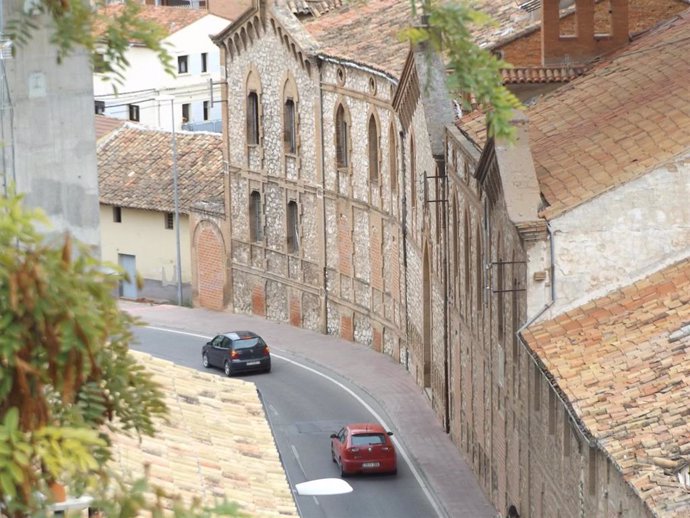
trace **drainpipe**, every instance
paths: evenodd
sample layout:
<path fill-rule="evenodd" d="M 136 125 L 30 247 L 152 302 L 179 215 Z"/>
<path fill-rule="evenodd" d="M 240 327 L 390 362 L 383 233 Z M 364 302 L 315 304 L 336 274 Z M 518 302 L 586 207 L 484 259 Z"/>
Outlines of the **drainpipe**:
<path fill-rule="evenodd" d="M 322 229 L 323 233 L 322 237 L 323 255 L 323 302 L 322 317 L 323 333 L 328 335 L 328 299 L 327 250 L 327 238 L 326 197 L 325 162 L 325 148 L 323 122 L 324 121 L 323 100 L 322 69 L 323 61 L 317 58 L 317 65 L 319 72 L 320 126 L 321 163 L 322 203 Z"/>
<path fill-rule="evenodd" d="M 447 217 L 448 205 L 448 180 L 444 160 L 443 169 L 444 182 L 442 184 L 442 211 L 442 234 L 444 241 L 444 245 L 443 249 L 444 255 L 443 281 L 444 289 L 444 368 L 444 392 L 445 396 L 444 423 L 444 428 L 446 433 L 450 433 L 450 366 L 449 321 L 449 305 L 448 301 L 449 283 L 449 246 Z"/>
<path fill-rule="evenodd" d="M 405 367 L 409 372 L 409 338 L 408 334 L 409 324 L 408 297 L 407 255 L 407 206 L 406 183 L 405 147 L 406 137 L 405 131 L 400 131 L 402 159 L 402 204 L 402 236 L 403 258 L 404 284 L 405 318 L 405 329 L 404 333 L 406 346 Z"/>

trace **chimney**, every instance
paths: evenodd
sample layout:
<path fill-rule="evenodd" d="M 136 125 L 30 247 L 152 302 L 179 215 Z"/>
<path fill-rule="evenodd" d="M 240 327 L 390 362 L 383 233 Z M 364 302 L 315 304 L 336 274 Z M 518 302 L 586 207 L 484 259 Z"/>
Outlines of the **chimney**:
<path fill-rule="evenodd" d="M 543 66 L 585 64 L 597 57 L 611 52 L 626 45 L 629 40 L 628 15 L 628 0 L 607 0 L 600 2 L 593 0 L 576 0 L 572 1 L 542 0 L 542 62 Z M 605 33 L 595 33 L 595 11 L 608 8 L 609 12 L 603 13 L 603 17 L 608 20 Z M 565 22 L 573 16 L 575 20 L 575 29 L 568 34 L 561 33 L 561 21 Z M 561 20 L 560 8 L 574 3 L 576 12 Z"/>

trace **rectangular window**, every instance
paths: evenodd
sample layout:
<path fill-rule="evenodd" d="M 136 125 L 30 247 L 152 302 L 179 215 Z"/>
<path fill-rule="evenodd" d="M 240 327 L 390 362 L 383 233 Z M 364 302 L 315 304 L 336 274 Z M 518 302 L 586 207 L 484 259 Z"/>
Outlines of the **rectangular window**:
<path fill-rule="evenodd" d="M 597 487 L 596 475 L 597 469 L 596 462 L 597 458 L 596 453 L 596 449 L 590 446 L 589 451 L 589 492 L 592 496 L 596 495 Z"/>
<path fill-rule="evenodd" d="M 117 223 L 121 223 L 122 222 L 122 218 L 121 207 L 115 206 L 113 208 L 113 222 Z"/>
<path fill-rule="evenodd" d="M 128 106 L 129 116 L 129 120 L 134 121 L 139 121 L 140 119 L 140 110 L 138 105 L 131 104 L 129 105 Z"/>
<path fill-rule="evenodd" d="M 189 56 L 186 55 L 182 56 L 178 56 L 177 59 L 178 70 L 178 74 L 187 74 L 188 72 L 188 57 Z"/>
<path fill-rule="evenodd" d="M 288 253 L 294 253 L 298 252 L 299 248 L 298 218 L 298 207 L 296 201 L 291 201 L 288 203 L 287 218 L 287 243 Z"/>
<path fill-rule="evenodd" d="M 247 97 L 247 142 L 248 145 L 259 145 L 259 105 L 258 94 L 252 90 Z"/>
<path fill-rule="evenodd" d="M 262 241 L 263 237 L 261 221 L 262 208 L 261 207 L 261 194 L 257 191 L 252 191 L 250 195 L 249 209 L 250 223 L 250 240 L 253 242 L 257 242 Z"/>
<path fill-rule="evenodd" d="M 105 101 L 95 101 L 95 114 L 104 114 L 105 112 Z"/>
<path fill-rule="evenodd" d="M 182 104 L 182 122 L 185 123 L 189 122 L 190 118 L 190 104 L 188 103 L 184 103 L 186 104 Z"/>
<path fill-rule="evenodd" d="M 570 455 L 571 447 L 571 441 L 569 421 L 567 413 L 564 408 L 563 415 L 563 454 L 567 459 Z"/>
<path fill-rule="evenodd" d="M 205 74 L 208 70 L 208 54 L 206 53 L 201 53 L 201 72 Z"/>
<path fill-rule="evenodd" d="M 173 229 L 174 227 L 174 213 L 170 212 L 166 212 L 164 216 L 164 223 L 165 229 Z"/>
<path fill-rule="evenodd" d="M 204 101 L 203 104 L 203 120 L 207 122 L 210 118 L 210 101 Z"/>

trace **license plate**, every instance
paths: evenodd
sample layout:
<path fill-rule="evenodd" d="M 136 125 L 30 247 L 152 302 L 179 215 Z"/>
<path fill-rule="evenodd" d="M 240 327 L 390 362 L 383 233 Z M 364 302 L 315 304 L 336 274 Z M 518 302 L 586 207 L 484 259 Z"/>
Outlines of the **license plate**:
<path fill-rule="evenodd" d="M 366 462 L 361 466 L 364 468 L 375 468 L 380 466 L 379 462 Z"/>
<path fill-rule="evenodd" d="M 251 362 L 247 362 L 246 365 L 249 366 L 259 365 L 260 363 L 260 361 L 249 361 Z"/>

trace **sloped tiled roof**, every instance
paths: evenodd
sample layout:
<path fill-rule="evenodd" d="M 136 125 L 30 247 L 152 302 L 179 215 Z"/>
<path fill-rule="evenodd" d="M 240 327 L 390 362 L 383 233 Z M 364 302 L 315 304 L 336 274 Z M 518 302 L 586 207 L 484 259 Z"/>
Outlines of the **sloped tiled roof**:
<path fill-rule="evenodd" d="M 113 131 L 121 127 L 125 124 L 124 120 L 106 116 L 105 115 L 95 114 L 95 121 L 96 137 L 97 141 L 111 133 Z"/>
<path fill-rule="evenodd" d="M 686 37 L 690 29 L 690 9 L 642 37 L 582 77 L 559 89 L 527 111 L 530 121 L 530 140 L 541 190 L 550 206 L 545 211 L 545 217 L 550 218 L 591 198 L 619 184 L 627 182 L 674 157 L 690 147 L 690 40 Z"/>
<path fill-rule="evenodd" d="M 139 18 L 147 21 L 156 23 L 164 29 L 165 38 L 166 37 L 184 28 L 209 14 L 205 9 L 191 9 L 187 7 L 177 7 L 149 5 L 141 4 Z M 118 17 L 125 7 L 124 4 L 119 3 L 117 4 L 107 4 L 99 10 L 110 17 Z M 97 35 L 103 29 L 97 25 L 94 29 Z"/>
<path fill-rule="evenodd" d="M 276 5 L 284 5 L 294 13 L 299 16 L 306 15 L 317 17 L 343 4 L 343 0 L 276 0 Z"/>
<path fill-rule="evenodd" d="M 518 67 L 502 69 L 501 73 L 504 84 L 564 83 L 568 82 L 578 77 L 586 72 L 586 67 L 582 66 L 560 67 L 550 67 Z"/>
<path fill-rule="evenodd" d="M 172 137 L 170 132 L 142 127 L 128 123 L 100 143 L 97 150 L 100 203 L 125 207 L 170 212 L 174 210 Z M 203 201 L 218 201 L 223 199 L 223 173 L 222 138 L 220 134 L 197 132 L 176 132 L 176 146 L 179 202 L 180 212 L 187 213 L 193 204 Z"/>
<path fill-rule="evenodd" d="M 673 471 L 690 461 L 690 421 L 688 414 L 690 395 L 690 258 L 628 286 L 549 321 L 530 326 L 524 334 L 528 344 L 541 359 L 571 404 L 578 417 L 647 505 L 659 517 L 690 517 L 690 492 L 682 487 Z"/>
<path fill-rule="evenodd" d="M 153 437 L 131 437 L 113 434 L 113 463 L 115 468 L 132 477 L 143 476 L 146 463 L 150 482 L 166 491 L 180 496 L 189 504 L 195 496 L 209 506 L 226 498 L 239 504 L 242 512 L 255 517 L 295 518 L 299 516 L 272 434 L 254 384 L 242 380 L 230 379 L 184 367 L 137 352 L 130 352 L 143 364 L 161 386 L 170 414 L 170 419 L 156 423 L 157 434 Z"/>
<path fill-rule="evenodd" d="M 352 60 L 359 63 L 370 65 L 398 77 L 402 71 L 409 47 L 408 42 L 399 40 L 400 31 L 414 23 L 410 0 L 369 0 L 365 2 L 348 2 L 337 8 L 335 6 L 318 18 L 304 21 L 305 27 L 322 46 L 322 52 L 328 55 Z M 471 31 L 477 43 L 482 46 L 490 46 L 512 34 L 534 24 L 527 13 L 519 8 L 513 0 L 475 0 L 473 4 L 475 8 L 491 16 L 497 24 L 471 27 Z M 421 10 L 417 14 L 418 21 Z"/>

